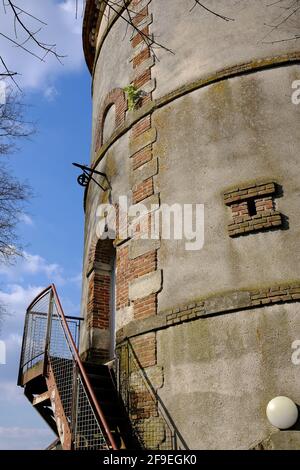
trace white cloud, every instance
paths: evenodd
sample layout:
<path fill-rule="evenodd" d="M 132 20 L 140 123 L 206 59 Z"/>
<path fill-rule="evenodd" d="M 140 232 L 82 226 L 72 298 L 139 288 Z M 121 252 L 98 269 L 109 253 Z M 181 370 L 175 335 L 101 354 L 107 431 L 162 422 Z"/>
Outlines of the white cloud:
<path fill-rule="evenodd" d="M 11 403 L 11 402 L 15 403 L 16 401 L 20 402 L 24 401 L 24 393 L 22 389 L 16 385 L 16 380 L 14 381 L 1 381 L 0 384 L 0 402 L 7 402 L 7 404 Z"/>
<path fill-rule="evenodd" d="M 17 323 L 19 318 L 24 316 L 27 307 L 38 294 L 50 283 L 54 283 L 58 286 L 80 289 L 81 285 L 81 272 L 73 276 L 65 276 L 63 268 L 57 263 L 48 263 L 42 256 L 29 253 L 24 251 L 22 259 L 20 257 L 14 265 L 0 264 L 0 275 L 2 278 L 2 283 L 0 293 L 0 305 L 5 306 L 5 313 L 2 319 L 2 325 L 9 327 L 8 332 L 19 333 Z M 71 314 L 75 315 L 79 313 L 79 303 L 72 302 L 68 296 L 62 295 L 62 299 L 66 315 Z M 10 341 L 14 340 L 11 336 Z"/>
<path fill-rule="evenodd" d="M 52 102 L 56 99 L 55 98 L 59 95 L 59 93 L 55 86 L 48 86 L 44 91 L 44 97 L 45 97 L 47 101 Z"/>
<path fill-rule="evenodd" d="M 61 295 L 60 298 L 61 302 L 65 315 L 76 316 L 78 316 L 80 313 L 80 304 L 76 303 L 76 304 L 71 300 L 63 295 Z"/>
<path fill-rule="evenodd" d="M 50 263 L 40 255 L 24 252 L 24 257 L 17 260 L 16 265 L 0 265 L 0 277 L 2 274 L 2 283 L 0 293 L 0 303 L 6 306 L 7 314 L 3 319 L 3 325 L 0 339 L 5 342 L 6 352 L 6 365 L 0 365 L 1 380 L 0 385 L 0 414 L 1 418 L 0 435 L 0 449 L 14 450 L 21 449 L 45 449 L 54 439 L 53 433 L 46 428 L 42 428 L 42 421 L 23 394 L 23 390 L 16 386 L 25 313 L 28 306 L 37 295 L 44 289 L 45 285 L 53 280 L 59 280 L 73 291 L 79 282 L 81 275 L 67 276 L 63 277 L 63 268 L 57 263 Z M 79 305 L 72 301 L 67 295 L 61 298 L 65 313 L 70 315 L 79 313 Z"/>
<path fill-rule="evenodd" d="M 14 427 L 4 427 L 0 426 L 0 436 L 15 437 L 25 437 L 24 433 L 32 434 L 30 433 L 36 433 L 40 435 L 44 435 L 48 433 L 47 429 L 28 428 Z"/>
<path fill-rule="evenodd" d="M 6 291 L 0 291 L 0 304 L 6 305 L 5 306 L 10 315 L 17 315 L 23 317 L 27 307 L 36 296 L 42 291 L 44 287 L 38 286 L 32 286 L 24 287 L 20 285 L 16 284 L 6 285 Z M 6 321 L 10 321 L 10 317 L 6 317 Z M 13 317 L 15 320 L 17 318 Z"/>
<path fill-rule="evenodd" d="M 18 334 L 14 333 L 10 333 L 8 337 L 4 339 L 6 345 L 7 351 L 14 351 L 16 347 L 20 347 L 22 343 L 22 336 Z"/>
<path fill-rule="evenodd" d="M 81 287 L 82 281 L 82 273 L 80 273 L 75 276 L 69 278 L 68 281 L 69 282 L 76 284 L 79 287 Z"/>
<path fill-rule="evenodd" d="M 57 76 L 70 72 L 76 71 L 80 69 L 83 63 L 83 57 L 81 37 L 82 19 L 82 0 L 79 2 L 80 6 L 78 18 L 75 17 L 75 0 L 67 0 L 63 1 L 51 0 L 22 0 L 21 5 L 24 10 L 29 12 L 46 23 L 47 25 L 40 24 L 31 18 L 22 15 L 23 22 L 25 20 L 32 30 L 37 30 L 42 27 L 41 31 L 36 36 L 43 42 L 51 45 L 56 44 L 56 51 L 65 57 L 61 59 L 63 66 L 52 54 L 48 54 L 43 62 L 32 56 L 2 37 L 0 39 L 1 56 L 5 59 L 6 63 L 10 70 L 16 71 L 20 74 L 18 81 L 22 88 L 32 88 L 44 91 L 50 88 Z M 14 22 L 8 7 L 6 15 L 1 1 L 0 8 L 0 12 L 1 32 L 14 39 Z M 24 47 L 30 48 L 32 52 L 42 57 L 44 52 L 29 42 L 24 43 Z M 25 41 L 27 37 L 18 28 L 18 42 Z"/>
<path fill-rule="evenodd" d="M 33 219 L 32 221 L 31 217 L 24 213 L 21 213 L 19 216 L 19 218 L 20 222 L 24 223 L 24 224 L 29 226 L 33 226 L 34 224 Z"/>
<path fill-rule="evenodd" d="M 0 450 L 20 450 L 18 449 L 30 450 L 28 449 L 34 450 L 43 449 L 51 443 L 55 438 L 54 434 L 46 428 L 42 428 L 16 427 L 6 427 L 0 426 Z"/>
<path fill-rule="evenodd" d="M 15 264 L 11 265 L 4 264 L 0 265 L 0 274 L 4 275 L 8 280 L 14 280 L 14 283 L 19 282 L 23 280 L 24 275 L 34 275 L 41 274 L 45 276 L 49 281 L 57 283 L 59 285 L 65 284 L 65 281 L 62 274 L 63 270 L 59 264 L 55 263 L 48 263 L 44 258 L 39 255 L 34 255 L 24 251 L 22 256 Z"/>

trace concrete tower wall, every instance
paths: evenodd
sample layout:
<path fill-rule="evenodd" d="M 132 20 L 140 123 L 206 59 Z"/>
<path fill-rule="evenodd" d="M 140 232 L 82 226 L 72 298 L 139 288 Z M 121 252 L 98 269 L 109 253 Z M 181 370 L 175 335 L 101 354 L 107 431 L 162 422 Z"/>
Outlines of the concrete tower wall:
<path fill-rule="evenodd" d="M 112 189 L 104 192 L 91 182 L 85 194 L 86 219 L 82 311 L 86 319 L 81 343 L 82 355 L 102 361 L 112 358 L 109 352 L 112 335 L 108 309 L 113 281 L 113 258 L 116 257 L 116 339 L 120 370 L 130 396 L 132 422 L 149 448 L 169 448 L 168 431 L 171 425 L 190 448 L 292 448 L 299 445 L 299 434 L 295 431 L 280 432 L 268 423 L 264 412 L 268 401 L 278 395 L 287 395 L 300 405 L 299 367 L 291 361 L 292 343 L 300 337 L 299 301 L 300 297 L 299 250 L 300 212 L 299 205 L 300 179 L 298 157 L 300 148 L 299 125 L 299 107 L 292 103 L 292 83 L 299 78 L 300 42 L 284 40 L 300 18 L 295 17 L 273 33 L 265 25 L 275 21 L 278 10 L 267 1 L 210 1 L 209 8 L 235 21 L 226 21 L 196 6 L 190 13 L 194 1 L 168 0 L 132 0 L 131 7 L 134 24 L 173 52 L 147 46 L 137 32 L 128 33 L 126 23 L 111 12 L 109 18 L 90 1 L 87 5 L 84 29 L 86 59 L 93 73 L 93 131 L 91 163 L 96 170 L 106 173 Z M 98 239 L 96 211 L 100 203 L 112 203 L 119 212 L 119 196 L 127 196 L 129 205 L 141 202 L 149 209 L 152 204 L 204 204 L 204 246 L 196 251 L 186 251 L 186 240 L 141 240 L 145 215 L 123 240 L 118 227 L 113 247 Z M 131 111 L 124 88 L 132 83 L 141 93 L 139 104 Z M 141 381 L 141 368 L 148 379 L 148 389 Z M 157 394 L 165 405 L 157 406 Z"/>

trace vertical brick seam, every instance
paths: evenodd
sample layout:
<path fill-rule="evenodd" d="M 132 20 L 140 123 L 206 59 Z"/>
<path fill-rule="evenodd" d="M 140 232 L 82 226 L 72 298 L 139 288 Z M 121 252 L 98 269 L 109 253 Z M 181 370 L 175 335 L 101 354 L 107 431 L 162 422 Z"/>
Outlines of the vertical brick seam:
<path fill-rule="evenodd" d="M 149 16 L 149 8 L 150 2 L 142 8 L 138 8 L 142 0 L 134 0 L 132 4 L 139 12 L 133 18 L 133 22 L 137 25 L 141 24 L 140 28 L 142 33 L 134 31 L 131 41 L 133 53 L 132 68 L 133 66 L 133 83 L 137 89 L 141 89 L 152 81 L 152 72 L 153 62 L 148 60 L 153 56 L 151 49 L 143 40 L 143 34 L 150 36 L 151 34 L 151 25 L 142 26 L 143 20 Z M 131 269 L 130 274 L 131 280 L 155 271 L 157 268 L 157 249 L 151 253 L 137 258 L 131 261 Z M 133 302 L 134 312 L 134 319 L 139 320 L 157 314 L 157 294 L 151 294 L 151 295 Z M 151 177 L 140 182 L 132 189 L 133 197 L 133 204 L 141 203 L 155 192 L 154 185 L 154 179 Z M 140 169 L 153 159 L 153 145 L 151 144 L 137 152 L 131 160 L 131 170 L 133 173 Z M 147 115 L 136 123 L 131 130 L 130 139 L 133 143 L 137 138 L 141 139 L 144 133 L 153 128 L 151 115 Z M 141 238 L 142 224 L 137 224 L 134 238 Z M 142 67 L 142 72 L 140 72 L 138 66 L 148 61 L 149 67 Z M 149 92 L 146 98 L 152 101 L 152 92 Z M 141 107 L 146 101 L 141 102 Z"/>
<path fill-rule="evenodd" d="M 128 294 L 128 283 L 157 270 L 157 249 L 131 260 L 130 261 L 128 249 L 120 247 L 120 266 L 116 265 L 119 273 L 117 278 L 121 283 L 117 299 L 119 307 L 129 305 Z M 135 31 L 131 39 L 133 76 L 132 82 L 137 89 L 143 90 L 143 87 L 151 89 L 153 65 L 151 50 L 144 42 L 141 34 Z M 156 332 L 136 337 L 133 341 L 133 347 L 142 368 L 146 369 L 157 364 Z M 138 321 L 157 314 L 157 294 L 154 293 L 132 302 L 134 319 Z M 140 175 L 143 167 L 153 159 L 153 144 L 150 144 L 135 153 L 130 161 L 132 176 L 132 181 L 136 179 L 134 175 Z M 140 180 L 132 188 L 133 204 L 141 202 L 155 193 L 154 177 L 148 177 L 144 180 Z M 143 140 L 143 135 L 153 129 L 152 116 L 148 115 L 134 124 L 130 133 L 130 144 L 134 143 L 136 139 Z M 149 16 L 149 6 L 151 2 L 141 9 L 137 8 L 139 12 L 133 18 L 134 24 L 142 24 L 142 20 Z M 152 100 L 152 90 L 141 99 L 140 107 Z M 145 406 L 139 410 L 137 419 L 143 419 L 144 414 L 150 413 Z M 146 26 L 140 26 L 143 34 L 151 35 L 151 24 Z M 141 237 L 141 224 L 137 224 L 136 231 L 133 237 L 137 239 Z M 133 0 L 132 5 L 138 7 L 142 0 Z M 155 417 L 156 413 L 155 406 L 150 414 Z M 149 66 L 145 68 L 148 60 Z M 148 214 L 146 218 L 150 220 Z"/>

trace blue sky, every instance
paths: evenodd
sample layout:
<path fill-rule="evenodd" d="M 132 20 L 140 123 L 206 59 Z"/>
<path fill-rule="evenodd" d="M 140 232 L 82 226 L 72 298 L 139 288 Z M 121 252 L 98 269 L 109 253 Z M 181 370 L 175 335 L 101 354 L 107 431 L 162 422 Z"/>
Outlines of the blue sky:
<path fill-rule="evenodd" d="M 20 72 L 19 82 L 25 94 L 25 101 L 30 104 L 27 115 L 37 123 L 37 133 L 28 141 L 22 143 L 19 151 L 9 158 L 11 172 L 20 179 L 28 181 L 35 194 L 19 224 L 18 230 L 24 246 L 24 257 L 11 266 L 0 265 L 0 302 L 6 304 L 9 314 L 4 319 L 0 337 L 6 343 L 7 351 L 6 365 L 0 365 L 0 449 L 44 449 L 53 439 L 53 435 L 16 385 L 21 338 L 26 307 L 37 293 L 52 282 L 56 284 L 65 312 L 71 315 L 79 314 L 83 244 L 83 189 L 75 182 L 79 171 L 72 167 L 72 162 L 89 163 L 91 124 L 91 79 L 84 62 L 81 44 L 81 18 L 75 19 L 74 0 L 59 1 L 51 0 L 24 0 L 21 4 L 48 21 L 46 37 L 57 42 L 58 49 L 67 55 L 62 66 L 53 59 L 41 63 L 0 41 L 1 53 L 7 52 L 11 66 Z M 0 9 L 0 22 L 3 13 Z"/>

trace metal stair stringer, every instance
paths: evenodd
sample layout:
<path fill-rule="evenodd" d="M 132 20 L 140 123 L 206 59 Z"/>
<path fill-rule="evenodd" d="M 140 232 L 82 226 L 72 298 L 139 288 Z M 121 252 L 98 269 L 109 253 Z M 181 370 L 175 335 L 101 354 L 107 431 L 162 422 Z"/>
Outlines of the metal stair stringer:
<path fill-rule="evenodd" d="M 109 425 L 92 387 L 89 378 L 81 361 L 76 344 L 79 338 L 78 318 L 65 316 L 54 285 L 51 285 L 35 298 L 27 310 L 26 314 L 18 380 L 18 385 L 22 386 L 26 396 L 60 439 L 63 449 L 88 450 L 118 450 L 117 446 Z"/>
<path fill-rule="evenodd" d="M 72 431 L 70 427 L 71 424 L 67 418 L 65 412 L 58 389 L 57 388 L 55 379 L 51 364 L 49 364 L 48 369 L 46 380 L 47 387 L 52 410 L 55 422 L 56 422 L 57 434 L 59 437 L 61 445 L 64 450 L 72 450 Z"/>

